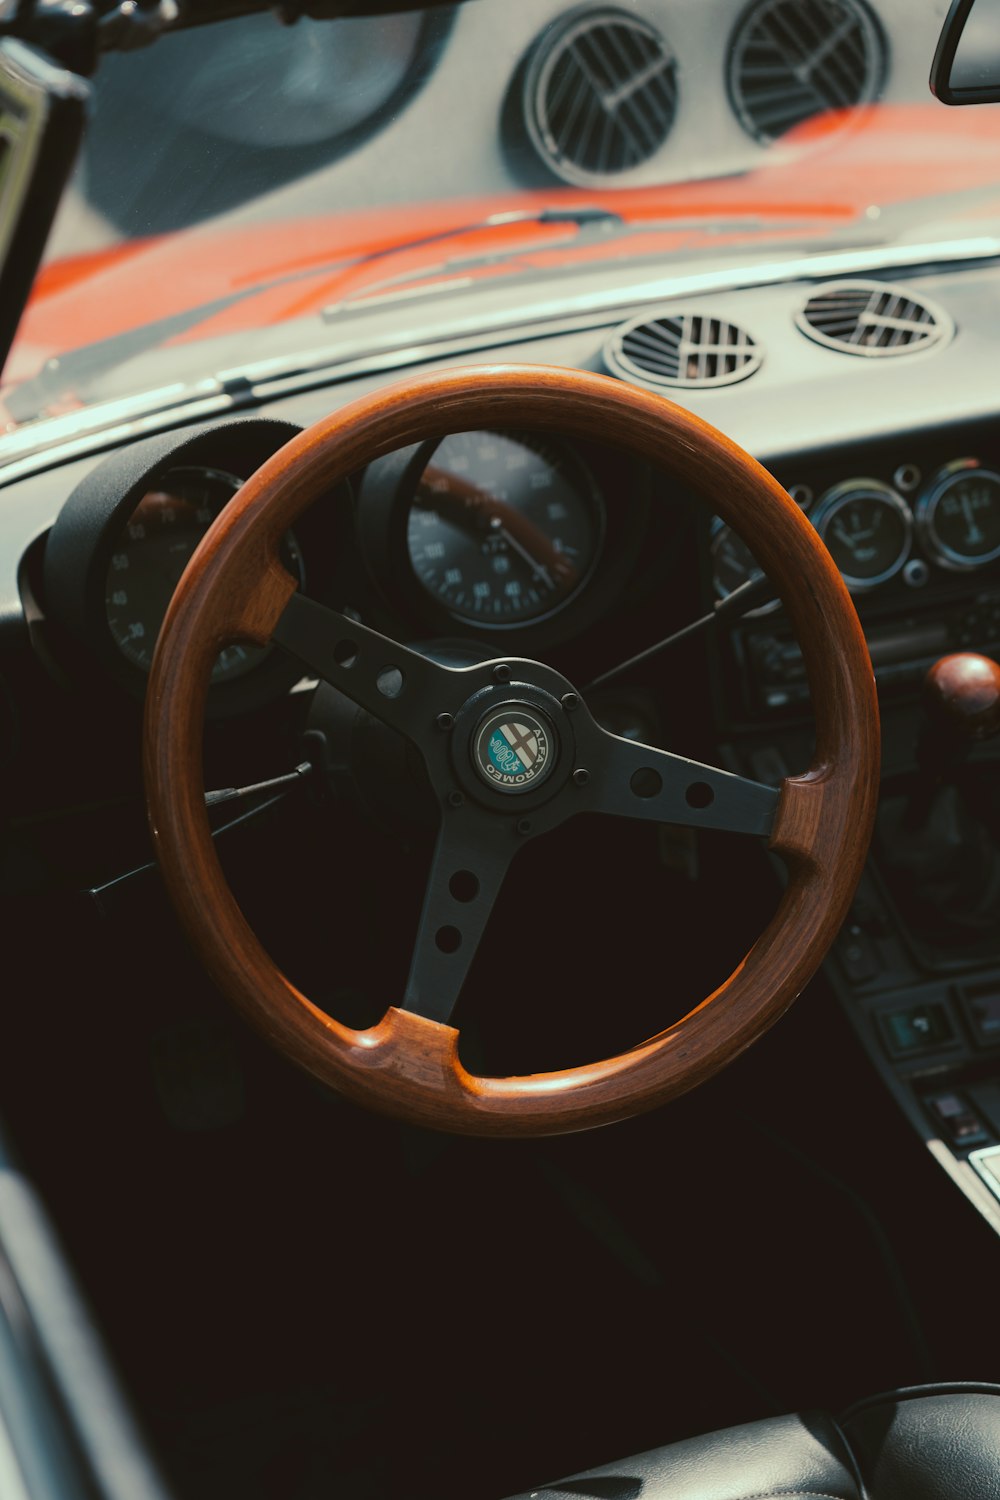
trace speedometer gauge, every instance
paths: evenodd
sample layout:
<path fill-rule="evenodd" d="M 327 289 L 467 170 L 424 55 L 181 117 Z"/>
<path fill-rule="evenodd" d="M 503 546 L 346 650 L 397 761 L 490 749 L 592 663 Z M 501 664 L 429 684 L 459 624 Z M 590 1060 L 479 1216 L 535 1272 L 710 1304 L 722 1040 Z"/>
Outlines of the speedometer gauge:
<path fill-rule="evenodd" d="M 908 506 L 891 488 L 875 480 L 855 479 L 836 486 L 825 494 L 814 517 L 814 523 L 849 588 L 862 591 L 885 582 L 901 569 L 909 554 L 912 536 L 912 518 Z"/>
<path fill-rule="evenodd" d="M 1000 557 L 1000 474 L 980 467 L 974 459 L 955 461 L 939 472 L 918 505 L 916 518 L 920 537 L 927 550 L 941 566 L 955 571 L 975 568 Z"/>
<path fill-rule="evenodd" d="M 455 617 L 480 627 L 504 627 L 535 621 L 562 607 L 579 592 L 596 565 L 604 530 L 604 510 L 599 491 L 588 469 L 569 447 L 557 441 L 532 435 L 483 432 L 449 434 L 435 449 L 418 482 L 405 529 L 409 561 L 422 588 Z"/>
<path fill-rule="evenodd" d="M 188 562 L 209 527 L 243 482 L 233 475 L 209 468 L 179 467 L 166 473 L 142 498 L 117 537 L 108 565 L 105 593 L 106 619 L 112 636 L 124 656 L 136 666 L 149 670 L 157 637 L 171 597 Z M 217 658 L 211 676 L 213 682 L 233 679 L 256 668 L 270 649 L 237 642 L 226 647 Z M 282 547 L 282 560 L 292 575 L 302 582 L 302 561 L 296 542 L 289 533 Z"/>

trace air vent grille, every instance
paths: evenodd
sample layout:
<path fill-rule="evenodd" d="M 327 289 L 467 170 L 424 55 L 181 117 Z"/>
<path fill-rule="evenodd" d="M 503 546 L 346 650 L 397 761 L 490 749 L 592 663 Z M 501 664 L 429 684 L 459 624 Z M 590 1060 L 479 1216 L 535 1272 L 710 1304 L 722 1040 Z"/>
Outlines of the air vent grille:
<path fill-rule="evenodd" d="M 524 79 L 524 116 L 530 138 L 541 159 L 560 178 L 578 184 L 602 183 L 644 163 L 660 149 L 672 129 L 677 105 L 676 63 L 662 35 L 646 21 L 618 8 L 600 7 L 571 13 L 538 41 Z"/>
<path fill-rule="evenodd" d="M 941 308 L 901 287 L 885 283 L 866 281 L 842 281 L 822 287 L 815 292 L 796 315 L 796 323 L 802 332 L 818 343 L 849 353 L 869 357 L 895 356 L 917 352 L 947 341 L 955 331 L 952 321 Z"/>
<path fill-rule="evenodd" d="M 843 110 L 870 102 L 879 94 L 886 67 L 885 45 L 879 26 L 862 0 L 759 0 L 743 15 L 730 44 L 727 78 L 734 111 L 749 134 L 765 145 L 816 115 L 833 110 Z"/>
<path fill-rule="evenodd" d="M 722 386 L 745 379 L 758 369 L 763 357 L 754 340 L 739 326 L 718 318 L 690 312 L 671 312 L 652 319 L 647 314 L 624 325 L 611 336 L 604 348 L 605 360 L 611 372 L 630 382 L 653 388 Z"/>

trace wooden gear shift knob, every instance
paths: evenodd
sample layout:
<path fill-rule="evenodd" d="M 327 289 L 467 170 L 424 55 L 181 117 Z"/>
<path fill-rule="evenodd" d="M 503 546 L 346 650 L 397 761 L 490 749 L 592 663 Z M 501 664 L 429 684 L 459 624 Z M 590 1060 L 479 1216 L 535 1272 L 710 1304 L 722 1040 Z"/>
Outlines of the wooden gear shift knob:
<path fill-rule="evenodd" d="M 1000 732 L 1000 665 L 985 656 L 971 653 L 957 653 L 940 658 L 928 671 L 924 681 L 923 698 L 927 712 L 938 728 L 953 733 L 958 740 L 977 741 L 989 739 Z"/>

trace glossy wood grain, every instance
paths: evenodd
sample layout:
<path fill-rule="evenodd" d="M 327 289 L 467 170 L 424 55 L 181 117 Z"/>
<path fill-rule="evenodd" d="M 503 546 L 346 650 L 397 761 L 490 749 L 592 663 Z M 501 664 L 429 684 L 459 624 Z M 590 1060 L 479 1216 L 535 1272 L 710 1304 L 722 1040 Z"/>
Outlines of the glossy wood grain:
<path fill-rule="evenodd" d="M 814 974 L 846 914 L 867 850 L 875 812 L 878 775 L 878 708 L 867 649 L 851 600 L 821 541 L 777 483 L 741 449 L 699 418 L 655 395 L 588 372 L 531 366 L 465 368 L 414 377 L 350 404 L 291 441 L 250 479 L 203 540 L 176 592 L 157 647 L 147 701 L 145 763 L 151 828 L 166 883 L 178 913 L 214 979 L 266 1038 L 313 1075 L 361 1103 L 425 1125 L 477 1134 L 534 1135 L 583 1129 L 634 1115 L 694 1087 L 734 1059 L 779 1017 Z M 543 430 L 617 444 L 678 477 L 746 541 L 777 587 L 801 643 L 817 719 L 814 766 L 784 786 L 770 843 L 788 862 L 791 878 L 774 919 L 728 980 L 683 1019 L 630 1052 L 567 1071 L 504 1079 L 472 1077 L 459 1062 L 455 1030 L 394 1008 L 373 1029 L 358 1033 L 329 1018 L 288 982 L 250 931 L 223 878 L 208 829 L 200 771 L 203 706 L 211 664 L 221 642 L 233 638 L 267 639 L 293 586 L 276 559 L 280 539 L 310 502 L 362 465 L 399 447 L 459 430 L 502 427 Z M 668 976 L 663 1009 L 671 1009 Z"/>
<path fill-rule="evenodd" d="M 991 659 L 975 653 L 957 653 L 941 657 L 926 673 L 923 690 L 924 703 L 937 728 L 961 742 L 978 741 L 992 738 L 1000 732 L 1000 666 Z"/>

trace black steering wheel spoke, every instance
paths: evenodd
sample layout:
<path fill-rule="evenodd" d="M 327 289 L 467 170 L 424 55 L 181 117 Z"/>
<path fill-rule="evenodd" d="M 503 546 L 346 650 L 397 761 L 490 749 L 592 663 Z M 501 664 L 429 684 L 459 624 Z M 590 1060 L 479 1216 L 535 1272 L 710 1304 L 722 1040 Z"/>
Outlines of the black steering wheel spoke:
<path fill-rule="evenodd" d="M 402 1008 L 435 1021 L 449 1023 L 512 858 L 520 846 L 510 829 L 473 804 L 445 808 L 433 858 Z"/>
<path fill-rule="evenodd" d="M 386 725 L 422 747 L 433 741 L 435 721 L 441 715 L 453 716 L 471 690 L 468 680 L 468 669 L 445 667 L 351 618 L 296 592 L 291 597 L 272 633 L 272 641 L 297 658 L 306 669 L 339 690 Z"/>
<path fill-rule="evenodd" d="M 779 799 L 778 790 L 735 774 L 598 730 L 592 745 L 587 748 L 590 775 L 582 809 L 632 818 L 758 836 L 770 835 Z"/>

